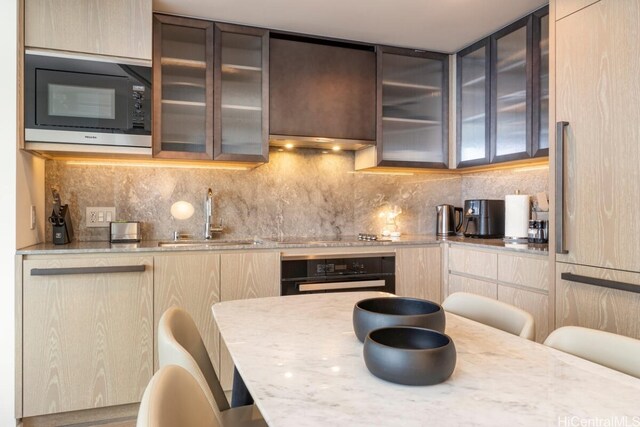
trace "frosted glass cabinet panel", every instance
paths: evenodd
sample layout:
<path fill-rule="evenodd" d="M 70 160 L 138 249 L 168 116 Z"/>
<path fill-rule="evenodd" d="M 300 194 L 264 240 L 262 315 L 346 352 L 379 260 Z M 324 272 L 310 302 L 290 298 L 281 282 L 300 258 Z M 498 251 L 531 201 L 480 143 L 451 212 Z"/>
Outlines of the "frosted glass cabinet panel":
<path fill-rule="evenodd" d="M 458 166 L 469 166 L 489 162 L 489 145 L 488 105 L 489 95 L 488 91 L 489 61 L 488 56 L 489 48 L 487 40 L 483 40 L 458 53 L 458 144 L 457 156 L 458 160 Z"/>
<path fill-rule="evenodd" d="M 214 160 L 243 160 L 266 161 L 268 157 L 268 117 L 267 113 L 268 87 L 268 31 L 257 29 L 216 23 L 216 85 L 215 102 L 219 112 L 215 119 Z"/>
<path fill-rule="evenodd" d="M 379 166 L 400 166 L 446 168 L 448 163 L 448 113 L 448 57 L 441 54 L 397 48 L 378 47 L 378 84 L 380 90 L 378 128 L 382 132 L 378 134 Z"/>
<path fill-rule="evenodd" d="M 522 26 L 501 36 L 495 38 L 495 89 L 493 93 L 495 97 L 495 157 L 499 158 L 510 155 L 527 156 L 527 143 L 530 139 L 529 118 L 530 83 L 527 76 L 527 26 L 525 21 Z"/>
<path fill-rule="evenodd" d="M 213 155 L 212 139 L 213 135 L 213 58 L 213 24 L 205 21 L 161 15 L 154 15 L 154 115 L 153 146 L 154 157 L 169 158 L 211 159 Z"/>
<path fill-rule="evenodd" d="M 476 166 L 544 156 L 548 156 L 549 138 L 548 134 L 549 118 L 549 40 L 548 7 L 544 7 L 526 17 L 519 20 L 488 37 L 457 53 L 457 167 Z"/>

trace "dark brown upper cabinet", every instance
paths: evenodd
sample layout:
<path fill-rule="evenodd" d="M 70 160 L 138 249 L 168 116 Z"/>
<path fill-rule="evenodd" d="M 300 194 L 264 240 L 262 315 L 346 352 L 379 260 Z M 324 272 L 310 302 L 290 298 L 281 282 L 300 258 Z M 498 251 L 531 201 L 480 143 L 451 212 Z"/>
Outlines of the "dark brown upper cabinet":
<path fill-rule="evenodd" d="M 371 46 L 350 45 L 345 43 L 299 37 L 272 33 L 270 43 L 270 134 L 274 137 L 315 137 L 344 140 L 369 141 L 374 142 L 376 138 L 376 55 Z"/>
<path fill-rule="evenodd" d="M 213 159 L 214 87 L 214 26 L 213 22 L 155 14 L 153 21 L 153 96 L 153 156 L 158 158 L 177 159 Z"/>
<path fill-rule="evenodd" d="M 435 168 L 448 168 L 448 86 L 449 78 L 448 55 L 417 50 L 378 46 L 377 54 L 377 142 L 375 147 L 370 147 L 356 152 L 356 170 L 380 166 L 388 167 Z"/>
<path fill-rule="evenodd" d="M 548 156 L 548 7 L 538 11 L 508 26 L 485 39 L 459 52 L 457 58 L 457 167 L 475 166 L 537 157 Z"/>
<path fill-rule="evenodd" d="M 268 31 L 254 28 L 215 23 L 207 21 L 156 14 L 154 18 L 154 109 L 153 156 L 159 158 L 259 162 L 266 162 L 268 158 Z"/>
<path fill-rule="evenodd" d="M 267 30 L 223 24 L 216 24 L 215 35 L 215 59 L 214 98 L 215 102 L 214 125 L 214 159 L 228 161 L 245 161 L 264 162 L 268 161 L 269 113 L 268 105 L 269 93 L 269 34 Z"/>

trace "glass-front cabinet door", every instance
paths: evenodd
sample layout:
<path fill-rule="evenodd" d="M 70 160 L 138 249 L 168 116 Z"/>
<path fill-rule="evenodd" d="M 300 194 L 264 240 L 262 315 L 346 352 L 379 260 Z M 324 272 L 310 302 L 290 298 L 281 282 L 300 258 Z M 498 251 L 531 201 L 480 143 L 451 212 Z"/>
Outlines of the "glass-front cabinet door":
<path fill-rule="evenodd" d="M 457 58 L 457 166 L 462 167 L 482 165 L 536 157 L 548 156 L 549 139 L 548 134 L 549 64 L 548 7 L 545 7 L 459 52 Z"/>
<path fill-rule="evenodd" d="M 544 156 L 548 156 L 549 148 L 549 22 L 548 7 L 542 10 L 534 13 L 533 24 L 533 57 L 540 60 L 534 62 L 533 76 L 536 76 L 533 83 L 533 148 L 532 153 L 534 157 Z"/>
<path fill-rule="evenodd" d="M 154 15 L 153 82 L 154 104 L 153 137 L 153 157 L 177 159 L 213 159 L 213 89 L 214 85 L 213 72 L 213 23 L 207 21 L 162 15 Z"/>
<path fill-rule="evenodd" d="M 472 166 L 489 163 L 490 146 L 489 148 L 490 132 L 489 112 L 490 84 L 489 80 L 490 72 L 489 49 L 489 40 L 485 39 L 459 52 L 457 56 L 457 156 L 458 167 Z"/>
<path fill-rule="evenodd" d="M 378 47 L 378 89 L 377 152 L 378 166 L 447 168 L 448 163 L 448 55 L 415 50 L 384 47 Z"/>
<path fill-rule="evenodd" d="M 214 160 L 249 161 L 263 162 L 268 160 L 268 91 L 269 43 L 267 30 L 223 24 L 216 24 L 215 35 L 215 88 L 214 95 L 216 110 L 214 116 Z"/>
<path fill-rule="evenodd" d="M 492 107 L 491 158 L 491 162 L 497 162 L 521 159 L 531 156 L 531 72 L 532 63 L 530 59 L 531 51 L 529 44 L 531 28 L 530 22 L 531 18 L 527 17 L 509 26 L 495 34 L 491 38 L 492 84 Z"/>

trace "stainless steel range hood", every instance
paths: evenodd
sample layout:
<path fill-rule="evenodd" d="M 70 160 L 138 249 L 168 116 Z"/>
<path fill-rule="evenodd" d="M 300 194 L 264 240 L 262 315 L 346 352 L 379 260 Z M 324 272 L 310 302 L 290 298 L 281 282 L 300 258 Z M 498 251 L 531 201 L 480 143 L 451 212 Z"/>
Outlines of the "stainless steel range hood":
<path fill-rule="evenodd" d="M 365 140 L 342 139 L 338 138 L 310 137 L 304 137 L 284 135 L 270 135 L 269 145 L 274 147 L 293 148 L 309 148 L 327 150 L 333 150 L 356 151 L 368 147 L 375 146 L 375 141 Z"/>

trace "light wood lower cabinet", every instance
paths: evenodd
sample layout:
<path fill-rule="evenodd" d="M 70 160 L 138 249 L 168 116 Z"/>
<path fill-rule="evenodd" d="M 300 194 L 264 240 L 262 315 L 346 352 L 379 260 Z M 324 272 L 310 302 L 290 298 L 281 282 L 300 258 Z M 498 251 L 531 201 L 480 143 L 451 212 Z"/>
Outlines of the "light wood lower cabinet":
<path fill-rule="evenodd" d="M 636 285 L 640 288 L 640 273 L 629 272 L 561 263 L 556 263 L 556 327 L 572 325 L 598 329 L 640 339 L 640 293 L 631 292 L 598 286 L 562 279 L 562 273 L 571 273 L 585 277 L 608 280 Z"/>
<path fill-rule="evenodd" d="M 25 417 L 139 402 L 153 372 L 153 257 L 128 256 L 83 256 L 25 260 L 23 264 L 23 413 Z"/>
<path fill-rule="evenodd" d="M 533 316 L 535 324 L 535 340 L 541 343 L 545 340 L 549 333 L 549 310 L 548 295 L 540 293 L 511 287 L 503 285 L 498 285 L 497 296 L 498 300 L 517 307 L 528 312 Z"/>
<path fill-rule="evenodd" d="M 221 255 L 221 277 L 220 281 L 221 301 L 269 297 L 280 295 L 280 252 L 245 252 L 243 253 L 227 253 Z M 220 380 L 224 391 L 231 391 L 233 383 L 233 363 L 230 355 L 223 341 L 221 339 L 220 352 Z"/>
<path fill-rule="evenodd" d="M 187 311 L 193 319 L 204 342 L 215 370 L 219 376 L 219 332 L 215 323 L 211 310 L 212 305 L 220 301 L 220 254 L 207 252 L 188 252 L 154 256 L 154 336 L 157 337 L 157 325 L 164 311 L 172 306 L 177 306 Z M 155 368 L 158 369 L 157 344 L 155 350 Z"/>
<path fill-rule="evenodd" d="M 466 292 L 484 296 L 496 299 L 498 295 L 497 286 L 495 282 L 484 281 L 454 274 L 449 274 L 449 294 L 456 292 Z"/>
<path fill-rule="evenodd" d="M 497 254 L 493 252 L 465 247 L 457 246 L 450 246 L 448 259 L 449 265 L 449 270 L 473 275 L 479 277 L 495 280 L 497 279 Z"/>
<path fill-rule="evenodd" d="M 446 295 L 456 292 L 467 292 L 493 298 L 518 307 L 530 313 L 534 318 L 536 331 L 535 338 L 536 342 L 543 342 L 549 332 L 549 325 L 553 324 L 549 307 L 549 262 L 547 256 L 528 253 L 517 253 L 505 250 L 477 249 L 467 246 L 461 247 L 450 243 L 448 249 L 447 282 Z"/>
<path fill-rule="evenodd" d="M 442 281 L 441 266 L 441 249 L 439 245 L 433 247 L 399 248 L 396 252 L 396 281 L 395 286 L 397 295 L 425 299 L 440 303 L 442 299 L 441 285 Z"/>

